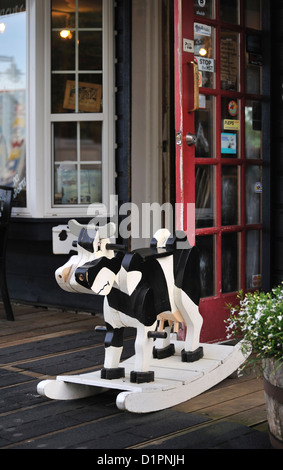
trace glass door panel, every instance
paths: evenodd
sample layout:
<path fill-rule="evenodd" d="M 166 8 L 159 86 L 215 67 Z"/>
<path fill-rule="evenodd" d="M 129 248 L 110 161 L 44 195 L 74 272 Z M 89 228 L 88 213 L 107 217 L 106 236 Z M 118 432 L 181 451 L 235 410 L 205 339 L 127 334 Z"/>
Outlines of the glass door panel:
<path fill-rule="evenodd" d="M 199 86 L 206 88 L 215 88 L 215 45 L 214 41 L 215 35 L 215 28 L 211 27 L 210 25 L 206 25 L 202 23 L 194 23 L 194 48 L 195 60 L 198 64 L 199 76 Z"/>
<path fill-rule="evenodd" d="M 222 205 L 221 209 L 222 221 L 222 226 L 238 225 L 239 221 L 239 212 L 238 205 L 239 195 L 238 168 L 235 166 L 226 166 L 222 165 Z"/>
<path fill-rule="evenodd" d="M 221 99 L 221 156 L 224 158 L 235 158 L 240 157 L 240 150 L 241 146 L 240 137 L 240 119 L 239 100 L 225 97 Z"/>
<path fill-rule="evenodd" d="M 245 174 L 246 184 L 246 224 L 260 224 L 261 222 L 262 193 L 262 168 L 258 166 L 247 165 Z"/>
<path fill-rule="evenodd" d="M 195 15 L 206 18 L 214 18 L 214 10 L 215 2 L 212 0 L 194 0 L 194 11 Z"/>
<path fill-rule="evenodd" d="M 200 266 L 201 288 L 201 298 L 210 297 L 215 295 L 215 287 L 216 281 L 215 277 L 216 269 L 216 244 L 214 236 L 201 236 L 196 238 L 196 245 L 199 251 L 200 257 Z"/>
<path fill-rule="evenodd" d="M 211 227 L 215 226 L 216 220 L 215 190 L 215 168 L 212 166 L 196 166 L 195 187 L 196 185 L 196 227 L 198 228 Z"/>
<path fill-rule="evenodd" d="M 195 158 L 211 158 L 215 157 L 215 143 L 214 145 L 215 137 L 215 98 L 212 96 L 200 95 L 200 108 L 195 113 L 195 132 L 197 139 L 195 149 Z"/>
<path fill-rule="evenodd" d="M 251 231 L 246 231 L 246 244 L 245 249 L 246 267 L 245 271 L 246 277 L 246 289 L 253 289 L 261 287 L 261 240 L 260 232 L 256 230 Z"/>
<path fill-rule="evenodd" d="M 239 91 L 240 82 L 239 51 L 239 33 L 230 30 L 226 30 L 222 29 L 221 32 L 220 46 L 221 48 L 221 88 L 224 90 Z"/>
<path fill-rule="evenodd" d="M 239 1 L 237 0 L 220 0 L 220 17 L 221 21 L 229 23 L 238 24 L 239 20 Z"/>
<path fill-rule="evenodd" d="M 239 261 L 238 263 L 239 255 L 239 237 L 237 232 L 228 233 L 222 234 L 222 293 L 226 293 L 235 292 L 239 289 Z"/>
<path fill-rule="evenodd" d="M 246 159 L 262 159 L 262 106 L 260 101 L 247 100 L 245 106 L 245 155 Z"/>

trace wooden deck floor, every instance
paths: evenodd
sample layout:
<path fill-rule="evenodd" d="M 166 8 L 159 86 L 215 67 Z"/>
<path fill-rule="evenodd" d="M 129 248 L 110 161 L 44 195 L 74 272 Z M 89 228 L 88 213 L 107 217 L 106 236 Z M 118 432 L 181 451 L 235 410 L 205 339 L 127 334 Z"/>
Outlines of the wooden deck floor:
<path fill-rule="evenodd" d="M 94 317 L 88 314 L 53 310 L 13 304 L 15 322 L 6 321 L 2 304 L 0 304 L 0 449 L 56 449 L 60 448 L 127 449 L 158 450 L 159 453 L 169 449 L 271 449 L 269 441 L 262 381 L 253 376 L 246 376 L 230 378 L 203 394 L 171 409 L 147 415 L 136 415 L 118 410 L 115 403 L 116 391 L 110 391 L 101 395 L 81 400 L 66 402 L 52 401 L 38 395 L 36 388 L 38 382 L 46 378 L 53 378 L 58 375 L 91 371 L 102 367 L 104 354 L 103 335 L 94 331 L 95 325 L 104 323 L 100 317 Z M 130 329 L 125 338 L 124 359 L 133 354 L 134 334 Z"/>

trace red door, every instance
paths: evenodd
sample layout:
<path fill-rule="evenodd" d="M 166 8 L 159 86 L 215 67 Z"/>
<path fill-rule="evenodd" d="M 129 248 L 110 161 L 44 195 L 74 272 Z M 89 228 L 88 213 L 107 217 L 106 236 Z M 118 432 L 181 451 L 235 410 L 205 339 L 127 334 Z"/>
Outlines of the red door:
<path fill-rule="evenodd" d="M 185 230 L 191 244 L 199 246 L 201 269 L 202 295 L 200 309 L 204 319 L 201 341 L 217 341 L 225 339 L 225 320 L 229 313 L 226 305 L 235 301 L 239 290 L 251 290 L 261 287 L 262 189 L 262 67 L 261 0 L 175 0 L 175 120 L 176 142 L 176 219 L 177 228 Z"/>

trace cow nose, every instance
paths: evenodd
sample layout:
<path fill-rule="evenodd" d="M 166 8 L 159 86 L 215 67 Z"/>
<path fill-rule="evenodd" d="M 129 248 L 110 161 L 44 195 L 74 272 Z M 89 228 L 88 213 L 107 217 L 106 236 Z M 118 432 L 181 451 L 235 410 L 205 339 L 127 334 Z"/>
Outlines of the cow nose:
<path fill-rule="evenodd" d="M 68 266 L 70 267 L 67 267 L 62 270 L 62 274 L 60 275 L 59 276 L 60 280 L 61 279 L 63 278 L 64 282 L 66 282 L 70 273 L 72 266 Z"/>

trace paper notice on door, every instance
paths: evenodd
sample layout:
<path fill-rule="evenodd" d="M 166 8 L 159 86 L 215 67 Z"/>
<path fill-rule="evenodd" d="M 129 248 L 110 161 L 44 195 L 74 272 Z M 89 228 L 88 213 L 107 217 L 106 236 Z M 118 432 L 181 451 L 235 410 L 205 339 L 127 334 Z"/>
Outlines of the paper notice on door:
<path fill-rule="evenodd" d="M 228 133 L 222 133 L 221 136 L 221 153 L 224 154 L 236 155 L 237 153 L 237 136 L 236 134 Z"/>

